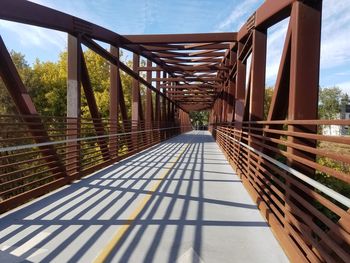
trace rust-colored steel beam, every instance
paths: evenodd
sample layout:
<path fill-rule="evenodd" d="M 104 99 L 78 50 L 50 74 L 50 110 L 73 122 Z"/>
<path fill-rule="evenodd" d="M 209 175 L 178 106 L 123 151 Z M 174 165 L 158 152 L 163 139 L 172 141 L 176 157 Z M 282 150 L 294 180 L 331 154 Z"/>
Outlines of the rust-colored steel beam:
<path fill-rule="evenodd" d="M 147 89 L 146 94 L 146 104 L 145 115 L 146 129 L 152 129 L 153 112 L 152 99 L 152 94 L 150 89 Z M 150 70 L 149 72 L 147 72 L 146 78 L 147 82 L 151 83 L 152 73 Z M 147 67 L 152 67 L 152 62 L 149 60 L 147 60 Z"/>
<path fill-rule="evenodd" d="M 0 75 L 19 113 L 29 118 L 24 117 L 24 121 L 28 123 L 28 127 L 35 142 L 40 143 L 49 142 L 50 139 L 45 127 L 41 120 L 33 102 L 27 90 L 22 81 L 20 76 L 0 35 Z M 65 167 L 53 146 L 46 146 L 40 147 L 43 156 L 45 157 L 49 167 L 54 169 L 54 172 L 58 173 L 58 177 L 66 177 L 67 175 Z M 33 116 L 37 116 L 38 118 L 33 118 Z"/>
<path fill-rule="evenodd" d="M 228 67 L 212 65 L 210 66 L 181 66 L 175 65 L 177 66 L 173 66 L 174 71 L 203 71 L 205 72 L 214 71 L 216 72 L 218 70 L 228 71 L 229 69 Z M 164 69 L 161 67 L 139 67 L 138 70 L 141 71 L 161 71 Z"/>
<path fill-rule="evenodd" d="M 156 93 L 155 110 L 155 120 L 159 129 L 159 123 L 161 120 L 161 113 L 160 98 L 159 93 Z M 156 89 L 160 91 L 160 80 L 161 74 L 158 70 L 156 73 L 156 78 L 151 80 L 155 80 L 156 82 Z"/>
<path fill-rule="evenodd" d="M 136 132 L 139 128 L 140 120 L 140 116 L 142 116 L 141 112 L 140 111 L 140 85 L 138 79 L 134 78 L 132 82 L 132 95 L 131 106 L 132 114 L 131 112 L 132 118 L 131 116 L 132 124 L 132 132 Z M 138 66 L 139 68 L 140 59 L 139 55 L 135 54 L 133 54 L 133 71 L 137 73 Z M 133 138 L 133 144 L 135 148 L 138 143 L 138 136 L 137 134 L 132 136 Z"/>
<path fill-rule="evenodd" d="M 252 51 L 252 57 L 251 64 L 252 68 L 251 77 L 251 89 L 250 98 L 249 121 L 256 121 L 263 120 L 264 108 L 265 79 L 266 61 L 267 36 L 266 32 L 261 32 L 257 30 L 253 30 Z"/>
<path fill-rule="evenodd" d="M 84 37 L 83 36 L 82 41 L 85 45 L 104 58 L 115 65 L 119 65 L 119 68 L 123 71 L 129 75 L 134 79 L 138 81 L 142 84 L 156 93 L 159 93 L 160 95 L 165 97 L 165 99 L 170 100 L 164 94 L 159 91 L 135 72 L 135 71 L 131 69 L 126 65 L 124 63 L 117 59 L 113 56 L 107 51 L 91 39 Z M 181 108 L 181 106 L 176 104 L 176 106 Z"/>
<path fill-rule="evenodd" d="M 123 35 L 123 37 L 127 39 L 131 42 L 135 44 L 153 44 L 172 43 L 176 44 L 177 43 L 197 43 L 220 42 L 232 42 L 236 41 L 237 33 L 233 32 L 226 33 L 215 33 L 193 34 L 176 34 L 144 35 Z"/>
<path fill-rule="evenodd" d="M 228 114 L 227 118 L 228 122 L 233 122 L 235 106 L 235 92 L 236 84 L 234 79 L 230 78 L 229 73 L 228 76 L 228 105 L 227 114 Z M 232 65 L 236 63 L 237 56 L 236 52 L 235 52 L 231 50 L 229 55 L 230 63 Z"/>
<path fill-rule="evenodd" d="M 145 119 L 145 117 L 144 113 L 142 100 L 140 88 L 139 90 L 138 103 L 139 107 L 138 105 L 139 111 L 139 119 L 142 123 Z"/>
<path fill-rule="evenodd" d="M 101 116 L 99 112 L 94 93 L 90 80 L 89 74 L 85 60 L 84 55 L 82 51 L 81 46 L 79 46 L 80 50 L 79 53 L 81 56 L 81 63 L 80 61 L 81 69 L 81 81 L 87 102 L 91 117 L 92 117 L 95 130 L 97 136 L 102 136 L 106 134 L 105 128 L 102 122 Z M 98 143 L 102 153 L 103 159 L 106 161 L 110 159 L 110 154 L 109 152 L 107 139 L 103 138 L 99 138 Z"/>
<path fill-rule="evenodd" d="M 212 91 L 216 92 L 222 87 L 217 84 L 199 84 L 201 85 L 195 84 L 190 84 L 192 83 L 188 84 L 177 85 L 171 90 L 178 91 L 188 91 L 192 90 L 207 91 Z M 163 88 L 167 89 L 171 86 L 169 85 L 162 85 Z"/>
<path fill-rule="evenodd" d="M 116 33 L 87 21 L 44 6 L 27 1 L 17 0 L 1 0 L 0 19 L 6 20 L 38 26 L 65 32 L 72 35 L 77 36 L 82 34 L 90 38 L 104 42 L 111 45 L 124 48 L 132 52 L 143 56 L 146 58 L 151 60 L 162 67 L 169 72 L 172 72 L 170 67 L 168 66 L 153 53 L 147 50 L 140 45 L 136 48 L 127 46 L 126 44 L 132 44 L 128 39 Z"/>
<path fill-rule="evenodd" d="M 179 82 L 183 81 L 190 82 L 198 81 L 207 82 L 218 82 L 223 80 L 221 78 L 209 77 L 198 77 L 184 76 L 186 77 L 168 78 L 152 78 L 152 81 L 172 82 Z"/>
<path fill-rule="evenodd" d="M 162 121 L 165 122 L 167 118 L 166 117 L 167 112 L 166 111 L 166 100 L 164 98 L 166 97 L 163 97 L 162 102 Z M 167 94 L 166 89 L 162 88 L 162 93 L 166 96 Z M 165 72 L 163 72 L 163 78 L 167 78 L 167 73 Z"/>
<path fill-rule="evenodd" d="M 124 37 L 104 28 L 89 22 L 34 3 L 17 0 L 3 0 L 3 7 L 0 11 L 0 18 L 4 19 L 43 27 L 63 31 L 75 36 L 83 36 L 84 43 L 96 47 L 91 39 L 99 40 L 114 46 L 124 48 L 136 54 L 141 55 L 160 66 L 160 70 L 166 71 L 170 77 L 174 77 L 179 74 L 186 76 L 194 75 L 194 73 L 216 72 L 219 70 L 228 70 L 214 63 L 206 65 L 200 65 L 200 63 L 211 62 L 209 58 L 218 58 L 226 53 L 214 50 L 224 50 L 236 41 L 237 33 L 232 32 L 226 33 L 196 34 L 153 35 L 147 36 L 130 36 Z M 190 66 L 166 62 L 160 58 L 180 56 L 194 57 L 191 62 L 194 66 Z M 120 64 L 120 69 L 126 72 L 143 84 L 143 80 L 123 64 Z M 188 52 L 182 53 L 183 52 L 165 51 L 169 49 L 181 51 L 188 50 Z M 138 39 L 142 39 L 148 43 L 137 43 Z M 205 51 L 191 52 L 189 50 L 204 50 Z M 163 52 L 152 52 L 152 50 L 158 50 Z M 152 71 L 155 69 L 147 69 Z"/>
<path fill-rule="evenodd" d="M 248 36 L 249 32 L 252 27 L 264 30 L 269 27 L 288 17 L 290 13 L 291 5 L 298 0 L 281 0 L 277 1 L 273 0 L 267 0 L 258 8 L 253 16 L 253 26 L 252 21 L 248 21 L 242 26 L 237 35 L 237 41 L 241 41 Z"/>
<path fill-rule="evenodd" d="M 169 101 L 167 101 L 167 113 L 166 120 L 169 124 L 171 121 L 171 104 L 173 104 Z"/>
<path fill-rule="evenodd" d="M 81 68 L 82 70 L 81 61 L 82 63 L 81 56 L 82 58 L 81 42 L 80 35 L 78 38 L 72 35 L 68 34 L 68 42 L 67 69 L 67 112 L 67 125 L 68 129 L 66 133 L 67 139 L 74 140 L 80 137 L 81 127 L 80 123 L 81 113 Z M 80 154 L 75 154 L 75 152 L 80 152 L 80 142 L 76 141 L 71 141 L 66 144 L 70 147 L 66 156 L 67 160 L 67 168 L 70 176 L 74 176 L 76 174 L 80 174 L 81 170 L 81 158 Z"/>
<path fill-rule="evenodd" d="M 210 58 L 215 57 L 213 58 L 220 57 L 221 57 L 225 55 L 225 52 L 213 52 L 202 54 L 198 54 L 196 55 L 192 54 L 192 56 L 188 53 L 180 52 L 165 51 L 161 52 L 152 52 L 162 58 L 172 58 L 177 57 L 182 58 L 182 57 L 186 58 L 191 57 L 196 58 L 197 57 L 206 58 Z"/>
<path fill-rule="evenodd" d="M 162 60 L 167 63 L 169 64 L 180 63 L 192 63 L 190 64 L 206 62 L 213 63 L 218 63 L 222 61 L 222 59 L 221 58 L 211 57 L 206 57 L 188 58 L 179 58 L 173 57 L 175 58 L 163 58 Z"/>
<path fill-rule="evenodd" d="M 291 34 L 292 30 L 290 22 L 287 31 L 283 49 L 278 71 L 277 76 L 276 82 L 268 114 L 267 120 L 278 120 L 283 119 L 286 117 L 288 109 L 288 104 L 285 102 L 288 101 L 289 90 L 290 66 L 290 56 Z"/>
<path fill-rule="evenodd" d="M 171 44 L 162 46 L 152 45 L 141 45 L 145 48 L 150 51 L 165 51 L 170 50 L 168 51 L 175 50 L 189 50 L 187 51 L 196 50 L 210 49 L 213 50 L 220 50 L 229 48 L 229 44 L 221 43 L 219 42 L 214 44 L 210 44 L 206 43 L 206 45 L 200 46 L 196 45 L 198 44 L 193 44 L 193 46 L 189 45 L 185 45 Z M 127 44 L 127 46 L 131 46 L 138 47 L 139 44 Z"/>
<path fill-rule="evenodd" d="M 170 95 L 177 95 L 188 94 L 186 95 L 195 94 L 201 94 L 214 95 L 216 94 L 215 91 L 211 91 L 197 90 L 171 90 L 173 91 L 168 91 L 167 94 Z"/>
<path fill-rule="evenodd" d="M 290 83 L 289 98 L 289 103 L 288 120 L 317 119 L 318 115 L 319 68 L 320 58 L 321 15 L 321 12 L 300 2 L 295 2 L 293 6 L 291 17 L 292 28 L 291 51 Z M 310 125 L 300 126 L 296 126 L 290 125 L 290 131 L 295 132 L 301 131 L 313 133 L 317 133 L 317 126 Z M 291 153 L 314 161 L 316 157 L 314 154 L 306 154 L 305 152 L 291 148 L 287 149 Z M 291 142 L 302 144 L 311 147 L 316 147 L 316 141 L 303 139 L 291 138 Z M 306 172 L 307 175 L 313 176 L 313 171 L 302 169 L 303 165 L 292 162 L 292 166 L 297 166 L 299 170 Z"/>
<path fill-rule="evenodd" d="M 204 105 L 206 104 L 201 104 L 195 103 L 197 104 L 187 104 L 189 105 L 184 104 L 184 106 L 189 112 L 192 111 L 198 111 L 205 110 L 210 108 L 210 104 Z"/>
<path fill-rule="evenodd" d="M 236 100 L 235 105 L 235 126 L 238 130 L 242 127 L 242 123 L 244 115 L 245 98 L 246 92 L 245 94 L 246 78 L 246 65 L 242 61 L 237 58 L 237 67 L 236 88 L 236 92 L 235 96 Z M 238 43 L 238 51 L 237 53 L 238 55 L 241 51 L 243 47 L 243 43 Z"/>
<path fill-rule="evenodd" d="M 124 95 L 121 78 L 120 75 L 120 70 L 119 65 L 117 62 L 116 64 L 112 63 L 111 64 L 115 66 L 117 65 L 118 70 L 118 74 L 116 74 L 117 101 L 118 105 L 119 103 L 119 108 L 123 125 L 124 131 L 128 131 L 128 129 L 124 124 L 128 122 L 129 122 L 125 100 Z"/>
<path fill-rule="evenodd" d="M 118 75 L 117 76 L 117 80 L 119 84 L 118 87 L 118 94 L 120 94 L 119 99 L 119 104 L 121 115 L 123 122 L 127 122 L 129 119 L 127 114 L 127 110 L 125 100 L 124 94 L 123 90 L 122 85 L 120 74 Z M 124 130 L 126 130 L 125 128 L 124 126 Z"/>
<path fill-rule="evenodd" d="M 249 99 L 249 109 L 246 108 L 247 112 L 246 117 L 250 121 L 260 121 L 264 119 L 264 108 L 265 86 L 266 55 L 267 43 L 267 32 L 261 32 L 257 30 L 252 30 L 252 49 L 251 70 L 249 90 L 249 98 L 247 98 L 247 102 Z M 263 150 L 260 146 L 252 142 L 252 136 L 248 136 L 250 140 L 249 145 L 259 150 Z M 249 132 L 252 134 L 262 134 L 261 131 L 250 130 Z"/>
<path fill-rule="evenodd" d="M 119 67 L 113 64 L 110 64 L 110 78 L 109 101 L 109 118 L 111 119 L 110 132 L 111 134 L 115 134 L 118 132 L 119 114 L 119 107 L 118 107 L 120 96 L 119 89 L 120 91 L 120 84 L 119 80 L 120 76 Z M 118 156 L 118 147 L 117 138 L 110 138 L 110 152 L 113 157 Z M 114 56 L 119 60 L 119 48 L 113 47 L 115 46 L 110 46 L 110 53 Z"/>

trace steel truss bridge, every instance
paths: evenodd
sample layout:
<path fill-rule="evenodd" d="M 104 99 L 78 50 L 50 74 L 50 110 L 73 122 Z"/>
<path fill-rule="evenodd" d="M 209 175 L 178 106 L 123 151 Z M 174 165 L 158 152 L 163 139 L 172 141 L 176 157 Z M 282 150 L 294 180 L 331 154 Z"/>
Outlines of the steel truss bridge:
<path fill-rule="evenodd" d="M 349 148 L 350 136 L 324 136 L 318 131 L 325 125 L 349 126 L 350 120 L 318 120 L 319 73 L 322 0 L 266 0 L 237 32 L 198 34 L 138 35 L 121 35 L 85 20 L 28 1 L 16 0 L 0 0 L 0 19 L 66 32 L 68 37 L 67 116 L 44 116 L 38 112 L 0 35 L 0 75 L 17 109 L 17 115 L 0 115 L 0 223 L 0 261 L 5 262 L 90 262 L 231 262 L 275 262 L 350 262 L 350 199 L 325 182 L 316 179 L 321 173 L 334 182 L 349 184 L 350 153 L 342 153 L 318 147 L 322 142 Z M 289 16 L 289 22 L 271 103 L 264 118 L 264 105 L 267 38 L 267 29 Z M 101 118 L 83 52 L 82 44 L 110 62 L 110 118 Z M 188 112 L 210 110 L 209 131 L 193 131 Z M 131 117 L 129 116 L 120 74 L 128 74 L 132 79 Z M 132 69 L 119 59 L 120 48 L 133 53 Z M 91 118 L 81 118 L 81 93 L 86 97 Z M 319 161 L 321 157 L 340 165 L 343 170 Z M 148 88 L 145 95 L 140 94 L 140 86 Z M 140 58 L 146 59 L 146 65 L 140 65 Z M 107 51 L 100 42 L 110 45 Z"/>

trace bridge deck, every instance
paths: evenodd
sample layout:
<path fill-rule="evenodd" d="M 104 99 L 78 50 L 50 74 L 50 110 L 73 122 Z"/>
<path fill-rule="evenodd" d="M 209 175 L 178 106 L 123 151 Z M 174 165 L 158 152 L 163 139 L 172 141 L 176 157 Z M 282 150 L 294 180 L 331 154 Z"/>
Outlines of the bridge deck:
<path fill-rule="evenodd" d="M 81 180 L 30 203 L 0 217 L 0 262 L 68 262 L 92 262 L 102 253 L 109 254 L 107 261 L 122 262 L 288 262 L 287 258 L 240 181 L 208 132 L 194 131 L 172 139 L 113 165 Z"/>

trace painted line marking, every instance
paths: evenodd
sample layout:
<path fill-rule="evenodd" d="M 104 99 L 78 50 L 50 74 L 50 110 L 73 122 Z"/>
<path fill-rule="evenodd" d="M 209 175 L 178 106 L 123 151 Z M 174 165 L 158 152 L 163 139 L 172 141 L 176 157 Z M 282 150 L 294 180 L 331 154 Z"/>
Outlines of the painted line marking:
<path fill-rule="evenodd" d="M 169 173 L 188 147 L 187 143 L 184 148 L 178 153 L 174 160 L 171 160 L 167 163 L 171 163 L 170 167 L 165 168 L 165 170 L 163 174 L 148 192 L 141 202 L 138 207 L 134 210 L 126 221 L 125 224 L 120 227 L 113 237 L 94 261 L 94 263 L 101 263 L 106 262 L 106 260 L 113 250 L 115 248 L 126 233 L 134 221 L 146 206 L 150 200 L 153 194 L 157 191 L 161 184 L 163 180 Z"/>

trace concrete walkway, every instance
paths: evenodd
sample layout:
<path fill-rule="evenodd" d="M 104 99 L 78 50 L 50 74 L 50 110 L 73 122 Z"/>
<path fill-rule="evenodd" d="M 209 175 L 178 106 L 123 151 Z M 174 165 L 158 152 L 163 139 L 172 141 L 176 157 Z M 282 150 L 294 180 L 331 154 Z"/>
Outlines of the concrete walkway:
<path fill-rule="evenodd" d="M 194 131 L 174 138 L 100 171 L 92 175 L 32 202 L 0 217 L 0 262 L 94 262 L 101 259 L 101 253 L 107 257 L 107 262 L 201 262 L 288 262 L 287 258 L 237 176 L 208 132 Z"/>

